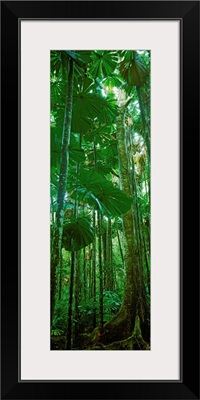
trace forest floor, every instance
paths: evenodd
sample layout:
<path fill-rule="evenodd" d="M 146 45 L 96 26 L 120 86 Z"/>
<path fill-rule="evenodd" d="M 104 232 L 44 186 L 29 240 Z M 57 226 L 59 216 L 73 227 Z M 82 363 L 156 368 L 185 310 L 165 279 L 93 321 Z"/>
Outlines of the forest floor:
<path fill-rule="evenodd" d="M 141 336 L 137 336 L 134 332 L 131 336 L 126 339 L 108 344 L 104 344 L 100 342 L 90 342 L 89 344 L 89 335 L 85 334 L 84 335 L 82 345 L 79 347 L 73 348 L 70 350 L 150 350 L 150 345 L 146 342 L 145 342 Z M 52 336 L 51 339 L 51 350 L 66 350 L 66 336 Z"/>

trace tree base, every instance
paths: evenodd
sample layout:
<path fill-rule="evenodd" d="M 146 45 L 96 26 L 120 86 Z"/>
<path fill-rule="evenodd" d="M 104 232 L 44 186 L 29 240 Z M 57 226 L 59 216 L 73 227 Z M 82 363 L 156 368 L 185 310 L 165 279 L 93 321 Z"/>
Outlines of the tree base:
<path fill-rule="evenodd" d="M 104 329 L 101 333 L 98 327 L 90 334 L 85 334 L 81 335 L 82 341 L 82 350 L 150 350 L 150 345 L 143 339 L 140 324 L 140 317 L 137 315 L 135 319 L 135 324 L 134 329 L 132 334 L 126 338 L 120 338 L 120 340 L 115 340 L 115 339 L 111 341 L 111 337 L 112 330 L 108 332 L 108 324 L 104 324 Z M 121 323 L 117 326 L 116 324 L 117 331 L 114 335 L 114 338 L 120 336 L 120 331 Z M 106 344 L 106 338 L 108 341 Z M 113 325 L 112 326 L 113 329 Z"/>
<path fill-rule="evenodd" d="M 124 340 L 116 342 L 114 342 L 108 345 L 104 346 L 104 350 L 150 350 L 150 348 L 149 344 L 144 341 L 142 337 L 137 337 L 134 333 L 132 336 Z"/>

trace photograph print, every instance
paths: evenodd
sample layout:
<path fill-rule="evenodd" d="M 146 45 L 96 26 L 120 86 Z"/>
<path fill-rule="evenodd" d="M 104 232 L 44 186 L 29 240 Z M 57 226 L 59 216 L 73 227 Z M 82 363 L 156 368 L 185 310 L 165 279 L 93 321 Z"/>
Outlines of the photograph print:
<path fill-rule="evenodd" d="M 50 55 L 50 128 L 51 141 L 50 148 L 50 213 L 51 261 L 50 265 L 51 293 L 51 324 L 50 328 L 51 350 L 151 350 L 150 341 L 151 320 L 150 307 L 151 282 L 150 255 L 151 230 L 150 199 L 151 192 L 150 163 L 151 135 L 150 130 L 150 103 L 151 95 L 150 76 L 151 54 L 149 50 L 51 50 Z"/>

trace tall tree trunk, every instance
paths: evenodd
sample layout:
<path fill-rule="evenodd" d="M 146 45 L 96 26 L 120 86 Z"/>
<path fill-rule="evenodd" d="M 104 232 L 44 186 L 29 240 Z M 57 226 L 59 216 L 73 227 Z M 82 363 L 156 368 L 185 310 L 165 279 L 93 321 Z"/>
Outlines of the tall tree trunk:
<path fill-rule="evenodd" d="M 81 297 L 81 289 L 80 270 L 80 255 L 81 251 L 77 251 L 76 253 L 75 262 L 75 296 L 74 315 L 74 338 L 75 344 L 78 337 L 79 331 L 79 305 Z"/>
<path fill-rule="evenodd" d="M 51 209 L 51 215 L 52 225 L 54 225 L 54 221 L 55 223 L 54 218 L 54 203 L 53 196 L 51 196 L 51 207 L 50 205 Z"/>
<path fill-rule="evenodd" d="M 100 213 L 98 210 L 98 247 L 99 265 L 99 307 L 100 325 L 100 331 L 104 330 L 103 329 L 103 274 L 102 255 L 102 245 L 101 232 L 102 218 Z"/>
<path fill-rule="evenodd" d="M 86 252 L 84 247 L 83 249 L 83 284 L 84 298 L 85 302 L 87 298 L 86 281 L 87 283 L 86 278 Z"/>
<path fill-rule="evenodd" d="M 105 229 L 102 234 L 102 238 L 103 252 L 104 269 L 104 285 L 105 291 L 107 288 L 108 271 L 107 267 L 108 269 L 107 261 L 108 263 L 108 257 L 107 240 L 107 229 Z"/>
<path fill-rule="evenodd" d="M 76 340 L 78 336 L 79 330 L 79 306 L 81 295 L 81 281 L 80 277 L 81 273 L 81 269 L 80 267 L 81 265 L 80 260 L 81 252 L 80 250 L 75 252 L 75 296 L 74 317 L 74 341 L 76 344 Z M 78 218 L 79 208 L 78 200 L 76 198 L 74 208 L 74 214 L 76 219 Z M 79 164 L 78 162 L 75 169 L 76 177 L 78 176 L 79 168 Z M 81 149 L 81 133 L 79 136 L 79 143 Z M 77 182 L 77 178 L 75 178 L 76 183 Z"/>
<path fill-rule="evenodd" d="M 148 158 L 148 163 L 150 167 L 150 134 L 149 127 L 146 121 L 146 119 L 143 102 L 142 100 L 140 87 L 137 86 L 136 89 L 138 98 L 139 106 L 141 114 L 143 129 L 143 135 L 145 142 L 147 150 Z"/>
<path fill-rule="evenodd" d="M 75 290 L 76 290 L 77 280 L 78 280 L 77 271 L 77 256 L 78 252 L 74 250 L 74 243 L 72 239 L 71 240 L 71 246 L 72 250 L 71 255 L 71 261 L 70 282 L 70 291 L 69 300 L 68 313 L 67 332 L 66 349 L 69 350 L 71 349 L 73 335 L 72 334 L 73 326 L 72 322 L 73 310 L 74 287 L 75 285 Z M 78 214 L 78 202 L 76 199 L 75 201 L 73 213 L 75 218 L 77 218 Z M 77 302 L 78 300 L 76 296 L 77 293 L 75 291 L 75 306 L 76 310 L 74 311 L 77 311 Z M 76 282 L 74 282 L 74 275 L 76 274 L 75 279 L 76 277 Z"/>
<path fill-rule="evenodd" d="M 134 157 L 129 158 L 130 166 L 132 173 L 132 194 L 135 200 L 134 208 L 133 212 L 135 217 L 135 228 L 137 240 L 138 255 L 137 272 L 137 299 L 136 310 L 137 318 L 141 319 L 142 324 L 147 316 L 148 309 L 147 305 L 146 290 L 144 277 L 145 249 L 142 244 L 142 223 L 141 218 L 138 201 L 138 188 L 136 178 L 135 168 Z M 127 134 L 131 148 L 134 155 L 134 150 L 133 143 L 131 143 L 131 127 L 129 127 Z M 133 333 L 138 332 L 138 329 Z M 141 335 L 142 337 L 142 332 Z"/>
<path fill-rule="evenodd" d="M 125 266 L 124 263 L 124 257 L 122 248 L 121 241 L 118 229 L 117 228 L 117 223 L 116 225 L 116 229 L 118 241 L 119 248 L 122 262 L 123 268 L 123 270 Z"/>
<path fill-rule="evenodd" d="M 92 267 L 92 249 L 90 245 L 89 247 L 89 251 L 90 251 L 89 255 L 88 264 L 88 287 L 89 299 L 91 299 L 93 295 L 92 290 L 92 272 L 93 274 Z"/>
<path fill-rule="evenodd" d="M 97 320 L 96 297 L 97 288 L 96 281 L 96 258 L 97 254 L 96 237 L 96 230 L 97 232 L 96 225 L 96 212 L 94 207 L 93 209 L 93 222 L 94 236 L 93 245 L 92 260 L 93 278 L 93 290 L 94 305 L 93 324 L 94 329 L 96 326 Z M 94 163 L 94 170 L 97 171 L 97 155 L 95 141 L 93 145 Z M 98 219 L 98 214 L 97 217 Z M 97 223 L 98 225 L 98 220 Z"/>
<path fill-rule="evenodd" d="M 126 275 L 124 293 L 123 301 L 119 312 L 110 321 L 105 324 L 105 332 L 104 339 L 107 343 L 112 341 L 125 339 L 132 334 L 136 312 L 136 271 L 135 269 L 137 256 L 136 253 L 135 244 L 133 236 L 134 228 L 134 223 L 132 209 L 130 209 L 123 217 L 124 241 L 124 260 L 126 271 Z M 120 172 L 120 182 L 121 188 L 128 197 L 131 197 L 131 178 L 128 172 L 128 160 L 125 142 L 125 129 L 124 120 L 126 109 L 131 99 L 129 99 L 120 107 L 118 121 L 117 139 L 118 143 L 119 168 Z"/>
<path fill-rule="evenodd" d="M 60 301 L 62 297 L 62 264 L 63 262 L 62 258 L 62 254 L 61 256 L 60 262 L 59 277 L 59 290 L 58 297 Z"/>
<path fill-rule="evenodd" d="M 72 330 L 72 309 L 73 299 L 74 281 L 74 275 L 75 253 L 73 250 L 71 253 L 71 264 L 70 283 L 70 289 L 69 302 L 68 315 L 67 334 L 66 346 L 66 350 L 71 350 L 71 346 Z"/>
<path fill-rule="evenodd" d="M 93 243 L 92 260 L 93 278 L 93 289 L 94 307 L 93 322 L 93 326 L 95 329 L 96 325 L 96 218 L 95 209 L 93 209 L 93 220 L 94 238 Z"/>
<path fill-rule="evenodd" d="M 106 255 L 107 253 L 106 260 L 106 271 L 107 275 L 106 282 L 106 289 L 112 291 L 114 288 L 114 274 L 112 260 L 112 230 L 111 219 L 108 219 L 107 227 L 106 248 Z"/>
<path fill-rule="evenodd" d="M 69 154 L 69 148 L 71 129 L 72 115 L 73 93 L 74 62 L 71 58 L 69 61 L 69 66 L 67 86 L 66 102 L 63 125 L 63 132 L 62 141 L 61 156 L 60 171 L 58 188 L 57 203 L 57 207 L 55 228 L 53 234 L 53 239 L 51 255 L 51 321 L 52 321 L 54 310 L 55 305 L 56 289 L 57 285 L 56 272 L 59 267 L 61 257 L 62 239 L 63 230 L 64 208 L 64 199 L 66 191 L 67 179 L 68 174 Z"/>

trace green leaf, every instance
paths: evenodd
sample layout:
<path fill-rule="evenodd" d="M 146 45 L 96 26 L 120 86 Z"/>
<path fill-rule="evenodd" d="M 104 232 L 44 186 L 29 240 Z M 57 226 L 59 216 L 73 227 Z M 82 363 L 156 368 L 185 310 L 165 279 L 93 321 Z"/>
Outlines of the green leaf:
<path fill-rule="evenodd" d="M 75 164 L 80 163 L 85 161 L 85 155 L 84 151 L 80 146 L 80 134 L 76 134 L 72 132 L 71 133 L 70 139 L 69 154 L 69 159 L 71 163 Z"/>
<path fill-rule="evenodd" d="M 113 76 L 109 76 L 105 78 L 104 78 L 102 82 L 104 86 L 105 86 L 112 89 L 114 87 L 120 87 L 123 83 L 123 79 L 122 81 L 121 77 L 116 74 L 111 75 Z"/>
<path fill-rule="evenodd" d="M 76 217 L 72 217 L 70 221 L 71 222 L 65 222 L 63 230 L 63 246 L 66 250 L 71 251 L 77 251 L 87 246 L 94 241 L 94 232 L 93 228 L 90 224 L 90 221 L 86 218 L 80 217 L 74 218 Z"/>
<path fill-rule="evenodd" d="M 74 189 L 72 196 L 77 197 L 83 201 L 89 204 L 94 206 L 101 211 L 101 212 L 109 217 L 113 217 L 122 215 L 126 213 L 130 208 L 132 203 L 132 199 L 127 197 L 125 193 L 118 188 L 113 186 L 112 182 L 109 181 L 100 174 L 93 171 L 83 170 L 79 172 L 78 180 L 80 185 Z"/>
<path fill-rule="evenodd" d="M 120 71 L 122 76 L 127 82 L 130 86 L 136 86 L 140 87 L 144 85 L 146 81 L 147 77 L 147 70 L 145 65 L 144 65 L 139 61 L 135 59 L 131 60 L 133 61 L 129 61 L 123 60 L 120 64 Z"/>
<path fill-rule="evenodd" d="M 111 75 L 114 71 L 117 65 L 118 60 L 118 56 L 116 52 L 114 51 L 99 51 L 99 50 L 92 53 L 93 64 L 89 71 L 92 76 L 96 78 L 97 77 L 101 78 L 102 76 L 106 76 Z"/>
<path fill-rule="evenodd" d="M 91 55 L 93 51 L 89 50 L 81 50 L 76 52 L 80 55 L 81 59 L 86 63 L 84 64 L 87 64 L 91 62 Z"/>
<path fill-rule="evenodd" d="M 73 109 L 72 120 L 72 131 L 75 132 L 80 132 L 80 133 L 88 131 L 91 125 L 91 120 L 93 120 L 98 116 L 100 112 L 103 107 L 104 103 L 101 98 L 100 98 L 96 95 L 94 93 L 90 93 L 82 91 L 83 92 L 78 93 L 74 95 Z"/>
<path fill-rule="evenodd" d="M 72 162 L 74 164 L 80 163 L 85 161 L 85 154 L 83 149 L 72 148 L 70 145 L 69 150 L 70 159 L 69 157 L 70 162 Z"/>
<path fill-rule="evenodd" d="M 117 105 L 116 100 L 113 95 L 110 95 L 106 97 L 108 98 L 103 98 L 103 106 L 100 111 L 99 117 L 98 118 L 100 122 L 103 122 L 107 124 L 111 124 L 115 121 L 118 114 L 118 109 Z"/>

